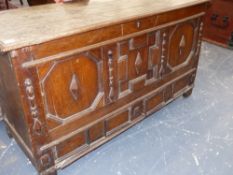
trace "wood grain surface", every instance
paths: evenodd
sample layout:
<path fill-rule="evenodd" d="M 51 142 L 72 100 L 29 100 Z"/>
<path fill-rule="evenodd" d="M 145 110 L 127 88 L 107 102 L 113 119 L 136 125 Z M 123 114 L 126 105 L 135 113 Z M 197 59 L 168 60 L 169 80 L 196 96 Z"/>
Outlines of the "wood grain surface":
<path fill-rule="evenodd" d="M 63 168 L 116 136 L 182 95 L 186 97 L 191 95 L 196 74 L 203 30 L 203 21 L 207 5 L 207 0 L 122 0 L 115 1 L 111 0 L 91 0 L 72 3 L 45 5 L 0 13 L 0 63 L 0 100 L 0 104 L 9 135 L 14 137 L 31 161 L 40 175 L 57 175 L 57 170 Z"/>
<path fill-rule="evenodd" d="M 33 7 L 29 7 L 13 10 L 0 12 L 0 51 L 7 51 L 31 45 L 39 44 L 48 41 L 82 32 L 100 28 L 111 25 L 131 20 L 161 13 L 169 11 L 202 3 L 209 0 L 134 0 L 118 0 L 116 1 L 112 0 L 81 0 L 83 1 L 61 4 L 51 4 Z"/>

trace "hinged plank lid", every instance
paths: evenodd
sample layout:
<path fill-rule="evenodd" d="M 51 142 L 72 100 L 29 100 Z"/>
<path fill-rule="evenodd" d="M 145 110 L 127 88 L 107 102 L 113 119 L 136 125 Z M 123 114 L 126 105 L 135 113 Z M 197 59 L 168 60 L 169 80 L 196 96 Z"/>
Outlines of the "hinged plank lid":
<path fill-rule="evenodd" d="M 19 48 L 42 43 L 48 41 L 74 34 L 103 27 L 109 25 L 119 23 L 123 21 L 145 16 L 152 15 L 176 9 L 207 2 L 209 0 L 88 0 L 83 0 L 74 3 L 56 4 L 51 4 L 39 6 L 22 8 L 20 9 L 5 11 L 0 12 L 0 50 L 4 52 Z"/>

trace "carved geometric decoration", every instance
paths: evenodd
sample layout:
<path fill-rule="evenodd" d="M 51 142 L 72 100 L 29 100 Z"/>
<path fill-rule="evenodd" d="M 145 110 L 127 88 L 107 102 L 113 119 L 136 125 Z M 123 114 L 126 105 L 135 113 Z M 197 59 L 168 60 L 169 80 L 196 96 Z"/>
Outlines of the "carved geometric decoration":
<path fill-rule="evenodd" d="M 164 63 L 165 61 L 166 47 L 165 48 L 167 41 L 166 43 L 167 35 L 164 31 L 162 39 L 162 47 L 161 62 L 159 72 L 159 78 L 163 78 L 162 77 L 165 72 Z"/>
<path fill-rule="evenodd" d="M 70 85 L 70 89 L 69 87 L 72 96 L 74 99 L 75 100 L 79 99 L 78 98 L 78 88 L 79 90 L 78 84 L 78 80 L 76 74 L 74 74 L 73 73 L 72 78 Z"/>
<path fill-rule="evenodd" d="M 193 52 L 193 48 L 195 32 L 195 25 L 194 21 L 189 23 L 182 24 L 178 24 L 174 27 L 173 27 L 171 32 L 170 33 L 169 42 L 169 46 L 168 51 L 169 49 L 168 58 L 168 65 L 167 63 L 168 68 L 174 70 L 185 65 L 189 64 L 191 57 L 192 59 Z M 178 45 L 177 43 L 178 40 Z"/>
<path fill-rule="evenodd" d="M 42 133 L 42 125 L 39 119 L 39 115 L 37 114 L 39 114 L 35 98 L 35 94 L 34 89 L 32 82 L 32 80 L 28 78 L 26 78 L 24 84 L 25 84 L 25 88 L 30 110 L 33 122 L 32 122 L 33 124 L 32 129 L 34 134 L 39 135 L 43 134 Z"/>
<path fill-rule="evenodd" d="M 38 135 L 41 135 L 42 133 L 42 126 L 40 121 L 36 118 L 34 118 L 33 121 L 33 132 Z"/>
<path fill-rule="evenodd" d="M 103 97 L 102 88 L 102 82 L 98 81 L 102 67 L 102 63 L 103 62 L 89 52 L 87 53 L 80 54 L 73 57 L 68 57 L 65 61 L 63 60 L 55 62 L 46 70 L 46 75 L 42 77 L 41 81 L 43 89 L 44 94 L 44 98 L 46 106 L 46 115 L 50 120 L 54 120 L 57 123 L 67 122 L 73 118 L 77 118 L 90 112 L 96 109 L 98 105 L 102 105 L 101 101 Z"/>
<path fill-rule="evenodd" d="M 109 95 L 108 93 L 109 102 L 113 102 L 114 98 L 114 78 L 113 73 L 114 75 L 113 70 L 114 72 L 113 63 L 113 54 L 111 50 L 109 50 L 108 53 L 108 58 L 109 74 Z"/>
<path fill-rule="evenodd" d="M 41 163 L 44 167 L 49 166 L 50 162 L 51 162 L 51 158 L 50 158 L 49 154 L 45 154 L 40 157 L 40 161 Z"/>
<path fill-rule="evenodd" d="M 113 87 L 110 87 L 109 94 L 109 99 L 111 103 L 114 97 L 114 91 Z"/>
<path fill-rule="evenodd" d="M 139 116 L 141 113 L 140 106 L 136 106 L 133 110 L 133 116 Z"/>
<path fill-rule="evenodd" d="M 142 63 L 142 60 L 140 52 L 138 52 L 137 55 L 135 62 L 135 65 L 136 73 L 139 74 Z"/>
<path fill-rule="evenodd" d="M 186 41 L 184 35 L 182 35 L 179 45 L 179 47 L 180 55 L 181 55 L 186 44 Z"/>

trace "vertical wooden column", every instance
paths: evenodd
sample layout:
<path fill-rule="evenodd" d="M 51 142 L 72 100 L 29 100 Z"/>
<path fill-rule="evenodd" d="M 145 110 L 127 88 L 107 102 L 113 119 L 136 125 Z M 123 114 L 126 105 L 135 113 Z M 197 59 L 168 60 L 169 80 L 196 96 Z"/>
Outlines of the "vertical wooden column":
<path fill-rule="evenodd" d="M 24 48 L 19 50 L 13 51 L 11 53 L 12 62 L 19 88 L 19 93 L 21 97 L 21 101 L 24 113 L 25 121 L 28 128 L 28 133 L 31 144 L 31 148 L 30 148 L 35 160 L 31 160 L 34 162 L 35 166 L 40 173 L 45 175 L 53 175 L 57 173 L 54 167 L 54 156 L 52 150 L 40 151 L 40 147 L 46 143 L 48 143 L 49 139 L 48 130 L 45 121 L 45 113 L 43 108 L 43 104 L 37 72 L 36 67 L 24 68 L 20 65 L 24 62 L 32 59 L 32 54 L 31 56 L 30 48 Z"/>

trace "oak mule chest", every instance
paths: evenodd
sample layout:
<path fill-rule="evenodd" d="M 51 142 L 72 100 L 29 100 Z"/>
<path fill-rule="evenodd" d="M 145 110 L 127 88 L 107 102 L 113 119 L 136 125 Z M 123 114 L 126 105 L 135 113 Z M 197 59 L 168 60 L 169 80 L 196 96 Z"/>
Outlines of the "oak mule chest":
<path fill-rule="evenodd" d="M 192 91 L 196 74 L 202 37 L 203 19 L 208 1 L 202 0 L 94 0 L 88 1 L 84 0 L 76 3 L 54 4 L 0 12 L 0 29 L 0 87 L 1 109 L 9 134 L 13 136 L 29 158 L 40 174 L 56 174 L 56 169 L 61 169 L 114 137 L 181 95 L 189 96 Z"/>

